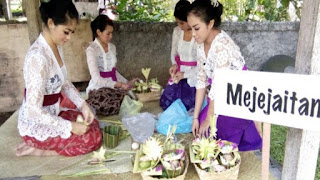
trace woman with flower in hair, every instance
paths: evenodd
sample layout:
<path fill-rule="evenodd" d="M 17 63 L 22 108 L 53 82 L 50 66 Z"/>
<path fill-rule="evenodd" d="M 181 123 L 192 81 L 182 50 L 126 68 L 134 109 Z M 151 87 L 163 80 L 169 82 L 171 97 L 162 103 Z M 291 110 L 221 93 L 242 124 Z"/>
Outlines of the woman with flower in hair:
<path fill-rule="evenodd" d="M 197 60 L 197 44 L 192 36 L 190 27 L 187 22 L 187 13 L 190 7 L 190 2 L 186 0 L 179 0 L 175 7 L 174 14 L 178 26 L 174 29 L 172 37 L 172 42 L 171 57 L 172 65 L 169 70 L 170 77 L 168 84 L 163 93 L 160 100 L 160 105 L 164 110 L 168 108 L 176 99 L 180 98 L 185 106 L 187 110 L 193 108 L 195 103 L 195 97 L 196 89 L 195 89 L 197 69 L 196 70 Z"/>
<path fill-rule="evenodd" d="M 82 98 L 72 83 L 68 80 L 67 73 L 61 46 L 71 39 L 71 35 L 75 30 L 78 23 L 78 13 L 74 5 L 71 0 L 51 0 L 46 2 L 42 2 L 40 8 L 41 18 L 44 24 L 42 32 L 30 48 L 25 58 L 23 71 L 25 83 L 25 97 L 19 111 L 18 124 L 18 129 L 19 133 L 22 137 L 23 141 L 16 149 L 16 156 L 32 155 L 37 156 L 51 156 L 55 155 L 74 156 L 85 154 L 93 151 L 97 149 L 101 146 L 102 138 L 98 121 L 94 119 L 94 115 L 89 106 Z M 60 111 L 61 92 L 63 92 L 72 101 L 81 112 L 77 111 Z M 84 122 L 75 122 L 78 116 L 84 116 Z"/>
<path fill-rule="evenodd" d="M 201 137 L 208 136 L 210 132 L 209 129 L 210 119 L 212 119 L 215 113 L 214 110 L 214 97 L 218 95 L 214 93 L 214 85 L 210 85 L 214 77 L 216 69 L 239 70 L 247 70 L 243 56 L 242 56 L 239 48 L 225 31 L 219 29 L 219 25 L 221 24 L 221 17 L 223 10 L 223 5 L 216 0 L 195 0 L 191 5 L 191 7 L 187 17 L 189 26 L 192 28 L 192 34 L 199 46 L 197 51 L 198 53 L 198 67 L 196 100 L 192 130 L 194 136 L 200 135 Z M 255 124 L 253 121 L 225 116 L 220 115 L 217 119 L 217 138 L 237 143 L 240 151 L 244 151 L 260 149 L 262 145 L 262 140 L 259 134 L 261 128 L 260 123 Z M 206 95 L 207 90 L 209 90 L 208 96 L 208 106 L 201 111 L 202 104 Z"/>
<path fill-rule="evenodd" d="M 111 115 L 119 113 L 121 103 L 124 97 L 133 86 L 133 84 L 138 78 L 134 78 L 133 80 L 129 81 L 120 74 L 116 68 L 117 59 L 116 56 L 116 49 L 115 45 L 110 42 L 112 38 L 114 28 L 113 27 L 113 21 L 107 16 L 103 14 L 99 14 L 91 23 L 91 27 L 93 35 L 93 41 L 86 51 L 88 65 L 91 77 L 89 84 L 86 90 L 88 97 L 87 101 L 95 110 L 97 114 L 106 115 Z"/>

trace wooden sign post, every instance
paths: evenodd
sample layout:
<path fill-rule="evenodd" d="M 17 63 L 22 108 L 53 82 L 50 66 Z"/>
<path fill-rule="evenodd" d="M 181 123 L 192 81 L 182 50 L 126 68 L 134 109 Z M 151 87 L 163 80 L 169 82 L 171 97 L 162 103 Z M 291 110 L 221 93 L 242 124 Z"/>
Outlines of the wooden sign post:
<path fill-rule="evenodd" d="M 318 134 L 312 131 L 288 128 L 287 134 L 285 155 L 282 176 L 282 180 L 313 180 L 315 176 L 316 165 L 318 156 L 319 144 L 320 139 Z M 320 0 L 304 0 L 301 15 L 301 19 L 295 66 L 295 72 L 299 74 L 320 74 Z M 315 86 L 319 86 L 319 81 L 312 84 Z"/>

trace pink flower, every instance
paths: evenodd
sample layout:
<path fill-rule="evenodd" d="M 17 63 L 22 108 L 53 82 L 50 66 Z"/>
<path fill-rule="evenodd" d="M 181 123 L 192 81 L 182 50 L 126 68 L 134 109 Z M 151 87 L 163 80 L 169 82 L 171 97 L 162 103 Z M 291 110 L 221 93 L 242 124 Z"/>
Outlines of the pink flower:
<path fill-rule="evenodd" d="M 220 147 L 220 148 L 224 146 L 225 145 L 224 142 L 220 141 L 217 142 Z"/>
<path fill-rule="evenodd" d="M 162 171 L 163 167 L 162 169 L 162 165 L 158 165 L 156 168 L 156 171 Z"/>
<path fill-rule="evenodd" d="M 238 145 L 236 143 L 232 143 L 233 150 L 234 149 L 236 149 Z"/>

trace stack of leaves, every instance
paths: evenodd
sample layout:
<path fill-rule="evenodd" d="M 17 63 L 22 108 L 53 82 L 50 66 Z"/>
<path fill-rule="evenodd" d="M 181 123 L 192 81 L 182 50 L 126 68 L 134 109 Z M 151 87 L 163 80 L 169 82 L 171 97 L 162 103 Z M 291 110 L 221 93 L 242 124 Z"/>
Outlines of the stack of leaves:
<path fill-rule="evenodd" d="M 145 81 L 141 80 L 135 82 L 135 86 L 136 87 L 132 88 L 133 92 L 137 93 L 141 93 L 156 92 L 160 91 L 162 87 L 159 84 L 159 80 L 158 82 L 157 78 L 152 78 L 150 81 L 148 80 L 151 69 L 152 68 L 142 68 L 142 74 L 144 75 L 145 79 Z"/>
<path fill-rule="evenodd" d="M 142 173 L 145 175 L 160 178 L 174 178 L 183 174 L 186 164 L 185 147 L 179 143 L 175 143 L 173 136 L 176 129 L 176 125 L 172 129 L 169 125 L 169 128 L 166 140 L 162 143 L 158 138 L 152 137 L 146 140 L 146 142 L 141 146 L 139 151 L 137 151 L 133 172 L 136 173 Z"/>
<path fill-rule="evenodd" d="M 210 123 L 211 133 L 210 137 L 196 138 L 192 143 L 190 149 L 190 156 L 191 162 L 196 164 L 199 168 L 208 172 L 222 172 L 235 166 L 240 163 L 240 153 L 239 155 L 237 144 L 228 141 L 222 140 L 215 140 L 216 124 L 216 118 L 212 118 Z"/>

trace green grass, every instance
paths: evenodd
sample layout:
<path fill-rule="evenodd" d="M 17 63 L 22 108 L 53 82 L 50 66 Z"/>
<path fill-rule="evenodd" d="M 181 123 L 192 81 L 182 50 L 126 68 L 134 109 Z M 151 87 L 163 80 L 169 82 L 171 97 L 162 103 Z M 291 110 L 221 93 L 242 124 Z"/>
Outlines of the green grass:
<path fill-rule="evenodd" d="M 273 158 L 280 164 L 283 165 L 284 156 L 285 152 L 285 145 L 287 130 L 287 128 L 283 126 L 273 125 L 271 127 L 271 142 L 270 153 Z M 315 177 L 316 180 L 320 180 L 320 151 L 319 151 L 317 163 L 317 167 Z"/>

